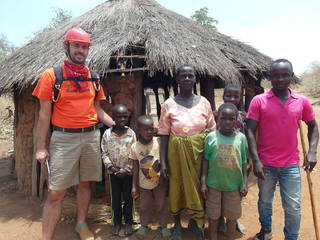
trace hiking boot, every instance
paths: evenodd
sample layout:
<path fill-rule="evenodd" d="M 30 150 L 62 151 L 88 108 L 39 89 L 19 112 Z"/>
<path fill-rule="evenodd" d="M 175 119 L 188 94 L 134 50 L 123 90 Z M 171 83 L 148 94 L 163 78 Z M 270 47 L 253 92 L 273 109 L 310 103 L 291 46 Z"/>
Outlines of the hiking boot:
<path fill-rule="evenodd" d="M 136 231 L 136 235 L 135 235 L 137 239 L 142 240 L 145 238 L 148 231 L 148 227 L 144 226 L 141 225 L 137 232 Z"/>
<path fill-rule="evenodd" d="M 162 228 L 161 231 L 162 239 L 165 239 L 166 240 L 170 238 L 171 234 L 170 230 L 169 229 L 165 227 L 166 228 Z"/>
<path fill-rule="evenodd" d="M 112 235 L 117 236 L 119 236 L 119 233 L 121 229 L 121 225 L 115 225 L 112 230 L 112 232 L 111 230 Z"/>
<path fill-rule="evenodd" d="M 272 239 L 272 234 L 271 230 L 265 230 L 261 228 L 260 232 L 256 234 L 256 236 L 252 239 L 255 240 L 268 240 Z"/>
<path fill-rule="evenodd" d="M 88 224 L 81 224 L 81 226 L 78 226 L 78 224 L 75 228 L 75 231 L 78 233 L 81 240 L 94 240 L 94 236 L 92 232 L 89 229 L 87 225 Z"/>
<path fill-rule="evenodd" d="M 188 226 L 188 230 L 189 229 L 196 235 L 197 239 L 204 239 L 204 230 L 198 227 L 198 226 L 195 220 L 194 219 L 190 219 Z"/>

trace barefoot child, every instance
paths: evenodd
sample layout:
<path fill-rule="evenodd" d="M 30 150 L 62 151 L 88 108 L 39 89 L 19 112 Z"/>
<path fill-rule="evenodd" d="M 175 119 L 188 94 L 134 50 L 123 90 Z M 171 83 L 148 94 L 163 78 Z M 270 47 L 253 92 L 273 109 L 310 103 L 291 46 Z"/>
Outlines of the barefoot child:
<path fill-rule="evenodd" d="M 148 231 L 148 226 L 151 222 L 154 216 L 158 216 L 160 222 L 162 238 L 167 240 L 171 234 L 167 227 L 168 216 L 167 193 L 167 186 L 164 180 L 160 179 L 159 141 L 159 139 L 153 136 L 154 132 L 154 124 L 152 118 L 145 115 L 138 118 L 138 140 L 131 148 L 130 158 L 133 162 L 133 174 L 132 193 L 132 197 L 136 198 L 140 196 L 139 203 L 140 201 L 140 218 L 141 226 L 136 234 L 137 238 L 142 239 L 145 237 Z"/>
<path fill-rule="evenodd" d="M 245 129 L 246 113 L 245 111 L 240 111 L 241 89 L 241 88 L 239 85 L 235 84 L 228 84 L 224 89 L 223 95 L 223 99 L 224 103 L 231 103 L 235 105 L 237 107 L 238 111 L 237 121 L 235 126 L 236 130 L 240 131 L 243 133 L 245 133 Z"/>
<path fill-rule="evenodd" d="M 228 84 L 224 89 L 223 95 L 223 99 L 224 103 L 231 103 L 235 105 L 237 107 L 238 111 L 237 119 L 235 127 L 236 130 L 241 132 L 245 134 L 246 120 L 246 112 L 244 111 L 240 111 L 241 105 L 240 107 L 241 93 L 241 88 L 239 85 L 235 84 Z M 226 224 L 224 218 L 221 218 L 219 222 L 219 232 L 225 233 L 226 231 Z M 240 233 L 245 234 L 247 230 L 238 220 L 237 222 L 237 229 Z M 248 160 L 246 172 L 248 177 L 251 171 L 252 163 L 249 157 L 247 155 L 247 160 Z"/>
<path fill-rule="evenodd" d="M 231 103 L 224 103 L 219 107 L 218 114 L 218 130 L 209 133 L 205 140 L 205 144 L 204 157 L 202 165 L 201 190 L 203 197 L 206 201 L 206 213 L 209 218 L 210 240 L 217 240 L 218 226 L 220 216 L 227 218 L 227 239 L 232 240 L 235 238 L 236 222 L 241 216 L 241 198 L 247 194 L 247 177 L 246 173 L 247 151 L 247 141 L 245 135 L 240 132 L 235 130 L 235 126 L 237 119 L 238 111 L 235 105 Z"/>
<path fill-rule="evenodd" d="M 112 108 L 112 116 L 115 122 L 114 126 L 106 130 L 103 136 L 101 145 L 102 151 L 102 158 L 108 174 L 110 174 L 112 198 L 113 221 L 114 225 L 112 233 L 114 235 L 119 235 L 122 223 L 122 216 L 124 216 L 125 224 L 124 235 L 129 236 L 134 232 L 132 227 L 133 221 L 132 209 L 133 207 L 133 200 L 131 196 L 132 176 L 132 162 L 129 161 L 129 155 L 131 146 L 136 140 L 135 134 L 133 130 L 126 126 L 128 120 L 129 114 L 126 106 L 118 104 Z M 124 206 L 122 208 L 122 202 L 124 202 Z"/>

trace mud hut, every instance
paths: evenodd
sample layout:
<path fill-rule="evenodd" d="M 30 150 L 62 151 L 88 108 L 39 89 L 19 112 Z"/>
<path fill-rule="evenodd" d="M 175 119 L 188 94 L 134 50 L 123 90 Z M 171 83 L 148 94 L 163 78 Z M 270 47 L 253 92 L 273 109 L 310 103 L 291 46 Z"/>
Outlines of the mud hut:
<path fill-rule="evenodd" d="M 163 89 L 167 98 L 169 94 L 169 87 L 173 87 L 175 94 L 177 90 L 173 80 L 175 69 L 182 64 L 187 63 L 195 66 L 201 94 L 207 97 L 214 109 L 214 88 L 222 87 L 225 83 L 236 82 L 241 83 L 246 94 L 248 103 L 250 99 L 260 88 L 260 81 L 265 76 L 271 59 L 250 46 L 222 34 L 197 24 L 192 20 L 166 9 L 153 0 L 115 0 L 105 2 L 81 16 L 72 19 L 68 22 L 51 31 L 43 33 L 18 50 L 4 62 L 0 66 L 0 95 L 11 91 L 14 95 L 15 111 L 14 145 L 15 151 L 15 170 L 18 180 L 19 189 L 34 196 L 41 195 L 45 177 L 34 157 L 35 130 L 37 122 L 39 106 L 37 100 L 30 95 L 34 86 L 44 70 L 53 66 L 60 66 L 65 58 L 61 43 L 67 30 L 74 27 L 80 27 L 91 34 L 94 45 L 90 50 L 88 65 L 100 74 L 106 94 L 111 97 L 111 103 L 121 103 L 126 104 L 131 112 L 131 120 L 135 119 L 146 110 L 143 89 L 150 86 L 156 94 L 159 88 Z M 111 104 L 106 102 L 103 106 L 106 111 L 110 110 Z M 158 110 L 161 105 L 157 97 Z M 135 121 L 130 121 L 133 128 Z"/>

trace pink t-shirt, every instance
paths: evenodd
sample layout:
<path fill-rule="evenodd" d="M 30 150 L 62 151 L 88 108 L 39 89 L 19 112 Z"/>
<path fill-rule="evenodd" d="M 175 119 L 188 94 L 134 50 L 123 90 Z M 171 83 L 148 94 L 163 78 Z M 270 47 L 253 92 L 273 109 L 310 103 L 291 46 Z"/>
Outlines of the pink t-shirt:
<path fill-rule="evenodd" d="M 207 99 L 201 96 L 200 102 L 191 108 L 187 108 L 175 102 L 176 101 L 172 98 L 167 99 L 163 104 L 161 108 L 161 115 L 159 121 L 159 125 L 158 134 L 163 135 L 168 135 L 172 134 L 176 136 L 185 137 L 192 136 L 200 133 L 206 129 L 214 129 L 216 124 L 215 123 L 213 113 L 210 104 Z"/>
<path fill-rule="evenodd" d="M 304 96 L 297 94 L 292 90 L 290 88 L 291 95 L 284 105 L 274 94 L 271 89 L 265 93 L 255 96 L 252 100 L 249 107 L 247 118 L 258 121 L 258 132 L 257 147 L 260 160 L 264 165 L 276 167 L 283 167 L 299 163 L 299 156 L 297 136 L 298 122 L 300 120 L 307 122 L 314 120 L 315 116 L 311 105 L 308 100 Z"/>

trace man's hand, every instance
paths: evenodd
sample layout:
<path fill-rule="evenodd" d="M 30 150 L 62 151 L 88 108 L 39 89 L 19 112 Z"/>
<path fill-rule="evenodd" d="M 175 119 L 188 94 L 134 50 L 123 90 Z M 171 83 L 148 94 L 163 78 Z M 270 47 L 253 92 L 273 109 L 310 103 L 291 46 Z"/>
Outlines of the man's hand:
<path fill-rule="evenodd" d="M 256 161 L 253 166 L 254 166 L 254 170 L 253 170 L 256 177 L 257 177 L 263 180 L 265 179 L 265 174 L 263 169 L 263 165 L 260 161 Z"/>
<path fill-rule="evenodd" d="M 202 184 L 201 188 L 201 192 L 203 199 L 205 199 L 206 200 L 208 196 L 208 188 L 206 184 Z"/>
<path fill-rule="evenodd" d="M 137 187 L 133 186 L 131 192 L 132 198 L 135 199 L 139 197 L 139 191 Z"/>
<path fill-rule="evenodd" d="M 304 163 L 303 167 L 306 171 L 310 171 L 311 172 L 314 168 L 317 163 L 316 153 L 313 153 L 309 152 L 307 156 L 307 160 Z"/>
<path fill-rule="evenodd" d="M 47 149 L 40 149 L 36 151 L 36 160 L 41 164 L 42 164 L 46 161 L 45 160 L 49 158 L 49 151 L 48 153 Z"/>

